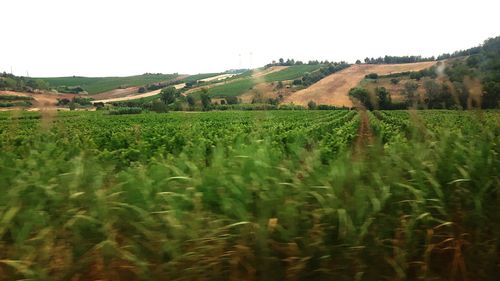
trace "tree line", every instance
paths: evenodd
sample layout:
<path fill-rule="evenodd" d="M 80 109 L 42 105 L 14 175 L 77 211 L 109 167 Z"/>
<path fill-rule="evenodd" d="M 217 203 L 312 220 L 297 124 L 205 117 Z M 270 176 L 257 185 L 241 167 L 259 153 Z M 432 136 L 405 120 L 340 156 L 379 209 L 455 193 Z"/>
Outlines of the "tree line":
<path fill-rule="evenodd" d="M 0 90 L 22 91 L 27 92 L 32 92 L 36 90 L 49 90 L 49 84 L 45 81 L 41 79 L 35 79 L 21 76 L 17 76 L 4 72 L 0 74 Z"/>

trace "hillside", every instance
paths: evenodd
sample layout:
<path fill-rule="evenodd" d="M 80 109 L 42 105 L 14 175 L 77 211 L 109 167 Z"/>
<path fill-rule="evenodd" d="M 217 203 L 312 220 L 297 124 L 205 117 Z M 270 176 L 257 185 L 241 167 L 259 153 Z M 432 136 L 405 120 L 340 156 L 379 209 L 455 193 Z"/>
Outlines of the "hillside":
<path fill-rule="evenodd" d="M 142 75 L 123 77 L 68 77 L 46 78 L 38 78 L 44 81 L 48 82 L 50 86 L 55 88 L 62 87 L 80 87 L 89 94 L 92 95 L 122 88 L 141 86 L 149 84 L 164 82 L 177 78 L 179 74 L 144 74 Z"/>
<path fill-rule="evenodd" d="M 216 98 L 233 97 L 239 97 L 244 96 L 244 100 L 250 100 L 249 96 L 255 95 L 257 90 L 258 94 L 269 95 L 275 88 L 275 83 L 288 81 L 299 78 L 308 73 L 316 71 L 325 65 L 319 64 L 315 64 L 313 65 L 274 66 L 266 68 L 254 70 L 251 74 L 245 73 L 230 80 L 205 87 L 208 91 L 209 96 Z M 187 93 L 195 92 L 198 95 L 201 88 L 191 90 Z"/>
<path fill-rule="evenodd" d="M 319 104 L 323 104 L 339 106 L 344 106 L 351 107 L 352 103 L 348 95 L 349 90 L 359 84 L 367 74 L 371 73 L 386 74 L 410 71 L 416 71 L 431 67 L 437 62 L 432 61 L 430 62 L 424 62 L 405 64 L 358 64 L 328 76 L 307 88 L 296 92 L 286 98 L 284 102 L 290 102 L 295 104 L 306 105 L 309 101 L 313 101 Z"/>

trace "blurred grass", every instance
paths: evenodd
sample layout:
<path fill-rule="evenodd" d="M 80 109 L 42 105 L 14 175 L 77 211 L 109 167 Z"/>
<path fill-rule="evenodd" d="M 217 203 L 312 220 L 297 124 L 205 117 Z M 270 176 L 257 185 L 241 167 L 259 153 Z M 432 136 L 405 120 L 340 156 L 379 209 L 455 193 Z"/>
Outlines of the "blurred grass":
<path fill-rule="evenodd" d="M 61 113 L 52 119 L 38 114 L 0 114 L 0 189 L 0 280 L 398 280 L 496 280 L 499 267 L 500 207 L 499 112 L 400 111 L 368 113 L 375 140 L 353 155 L 352 151 L 359 124 L 359 114 L 346 111 L 275 112 L 230 112 L 155 114 L 128 116 L 106 116 L 95 112 Z"/>

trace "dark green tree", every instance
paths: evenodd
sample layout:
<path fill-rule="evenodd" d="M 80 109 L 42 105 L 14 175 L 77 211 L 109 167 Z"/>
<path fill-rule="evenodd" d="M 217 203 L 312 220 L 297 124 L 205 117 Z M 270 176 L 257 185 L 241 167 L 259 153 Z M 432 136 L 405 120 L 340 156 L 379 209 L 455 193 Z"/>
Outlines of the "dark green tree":
<path fill-rule="evenodd" d="M 175 102 L 177 91 L 174 87 L 169 87 L 162 89 L 160 93 L 160 99 L 165 103 L 163 104 L 167 104 L 167 105 L 172 103 Z"/>
<path fill-rule="evenodd" d="M 308 105 L 308 109 L 313 110 L 317 108 L 317 104 L 313 101 L 311 101 L 313 100 L 309 101 L 307 105 Z"/>
<path fill-rule="evenodd" d="M 365 88 L 359 87 L 354 87 L 356 88 L 351 88 L 349 92 L 349 97 L 357 101 L 363 106 L 370 110 L 374 108 L 373 107 L 370 101 L 369 93 L 368 92 Z"/>

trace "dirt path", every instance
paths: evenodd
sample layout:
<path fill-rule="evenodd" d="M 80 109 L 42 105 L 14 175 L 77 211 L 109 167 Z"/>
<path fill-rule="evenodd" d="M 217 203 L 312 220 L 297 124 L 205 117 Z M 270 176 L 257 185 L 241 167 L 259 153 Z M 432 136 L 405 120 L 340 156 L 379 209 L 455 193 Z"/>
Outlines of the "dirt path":
<path fill-rule="evenodd" d="M 305 105 L 311 100 L 319 104 L 326 104 L 330 105 L 351 107 L 352 103 L 347 94 L 351 88 L 356 87 L 365 76 L 370 73 L 376 73 L 380 75 L 409 71 L 417 71 L 428 68 L 437 63 L 433 61 L 427 62 L 403 64 L 384 64 L 378 65 L 364 64 L 354 65 L 341 71 L 328 76 L 307 88 L 299 91 L 286 98 L 284 102 L 292 102 L 296 104 Z"/>
<path fill-rule="evenodd" d="M 358 158 L 365 154 L 364 153 L 367 147 L 373 144 L 374 138 L 372 130 L 370 124 L 368 116 L 365 109 L 357 111 L 360 117 L 360 127 L 358 128 L 358 132 L 355 144 L 353 148 L 355 157 Z"/>

